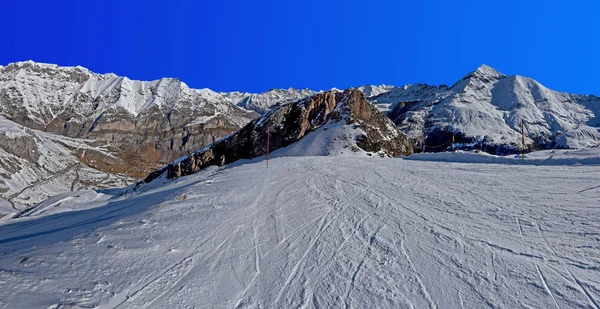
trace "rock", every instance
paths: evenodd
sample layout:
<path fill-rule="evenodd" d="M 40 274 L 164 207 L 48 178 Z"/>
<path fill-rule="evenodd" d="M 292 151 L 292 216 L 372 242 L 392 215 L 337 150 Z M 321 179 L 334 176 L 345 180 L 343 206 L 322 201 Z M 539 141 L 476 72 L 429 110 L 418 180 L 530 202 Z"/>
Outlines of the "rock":
<path fill-rule="evenodd" d="M 369 153 L 376 153 L 381 156 L 389 156 L 408 155 L 412 153 L 412 149 L 407 137 L 397 129 L 389 119 L 372 105 L 358 89 L 349 89 L 343 92 L 337 91 L 331 91 L 320 93 L 300 101 L 283 105 L 275 109 L 245 126 L 237 132 L 211 145 L 193 153 L 183 160 L 178 161 L 154 172 L 146 178 L 144 182 L 150 182 L 166 172 L 168 178 L 175 178 L 191 174 L 211 165 L 222 165 L 242 159 L 249 159 L 265 155 L 267 151 L 266 146 L 267 130 L 270 130 L 270 152 L 290 145 L 297 142 L 310 133 L 327 124 L 346 126 L 361 132 L 359 140 L 346 140 L 349 149 L 358 147 Z"/>

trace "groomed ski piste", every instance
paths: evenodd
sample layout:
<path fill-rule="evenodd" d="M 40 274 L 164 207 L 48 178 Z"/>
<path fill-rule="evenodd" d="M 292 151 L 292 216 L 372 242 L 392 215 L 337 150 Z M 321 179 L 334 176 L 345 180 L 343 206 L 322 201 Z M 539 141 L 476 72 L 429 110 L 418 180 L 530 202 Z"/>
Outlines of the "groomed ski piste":
<path fill-rule="evenodd" d="M 3 218 L 0 227 L 0 308 L 563 308 L 600 308 L 600 166 L 596 160 L 563 161 L 559 159 L 597 156 L 598 150 L 585 150 L 591 153 L 559 151 L 552 153 L 529 154 L 526 160 L 493 158 L 472 154 L 428 154 L 392 159 L 344 157 L 281 157 L 270 160 L 268 169 L 262 159 L 237 163 L 221 168 L 212 168 L 173 181 L 161 179 L 136 189 L 72 192 L 51 198 L 17 219 Z"/>

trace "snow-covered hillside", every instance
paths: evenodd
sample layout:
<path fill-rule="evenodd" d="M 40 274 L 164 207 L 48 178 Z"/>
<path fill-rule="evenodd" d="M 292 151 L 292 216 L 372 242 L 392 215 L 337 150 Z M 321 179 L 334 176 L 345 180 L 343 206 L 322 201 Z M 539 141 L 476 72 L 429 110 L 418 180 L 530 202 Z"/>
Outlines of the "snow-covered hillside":
<path fill-rule="evenodd" d="M 68 191 L 87 189 L 95 189 L 126 185 L 134 180 L 126 176 L 99 170 L 97 160 L 116 165 L 123 163 L 101 145 L 95 145 L 92 141 L 69 138 L 26 128 L 0 117 L 0 217 L 28 206 L 36 204 L 50 196 Z"/>
<path fill-rule="evenodd" d="M 400 87 L 372 98 L 372 102 L 384 110 L 388 110 L 390 118 L 413 139 L 413 143 L 420 149 L 424 148 L 437 151 L 447 149 L 454 131 L 461 148 L 482 148 L 487 151 L 501 153 L 519 152 L 521 140 L 521 123 L 524 122 L 527 137 L 526 142 L 528 149 L 569 148 L 593 147 L 600 145 L 600 98 L 593 96 L 572 95 L 551 90 L 532 79 L 520 76 L 506 76 L 485 65 L 466 76 L 451 87 L 419 85 Z"/>
<path fill-rule="evenodd" d="M 102 193 L 80 192 L 53 198 L 25 216 L 0 224 L 0 307 L 5 308 L 463 308 L 598 308 L 600 304 L 600 267 L 598 185 L 593 180 L 600 179 L 600 166 L 542 166 L 427 162 L 396 159 L 325 157 L 274 158 L 266 169 L 264 161 L 207 170 L 172 181 L 158 179 L 143 189 L 120 196 L 123 190 L 107 190 Z"/>

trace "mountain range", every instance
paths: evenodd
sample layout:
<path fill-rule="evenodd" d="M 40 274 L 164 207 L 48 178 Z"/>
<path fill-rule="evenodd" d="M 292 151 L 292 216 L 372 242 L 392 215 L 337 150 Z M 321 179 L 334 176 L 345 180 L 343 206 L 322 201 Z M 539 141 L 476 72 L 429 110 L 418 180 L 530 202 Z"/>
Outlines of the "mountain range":
<path fill-rule="evenodd" d="M 357 153 L 372 154 L 380 150 L 362 149 L 356 141 L 367 135 L 351 133 L 356 129 L 364 131 L 364 127 L 345 124 L 342 129 L 326 130 L 338 127 L 329 121 L 340 116 L 337 96 L 347 93 L 338 90 L 318 91 L 307 89 L 273 89 L 261 94 L 238 92 L 216 92 L 209 89 L 192 89 L 176 78 L 164 78 L 154 81 L 136 81 L 113 74 L 96 74 L 83 67 L 66 67 L 27 61 L 0 66 L 0 176 L 0 197 L 16 208 L 32 204 L 47 196 L 78 187 L 82 176 L 74 171 L 80 167 L 107 181 L 87 182 L 83 188 L 92 188 L 139 179 L 172 162 L 178 162 L 225 139 L 237 138 L 233 133 L 255 122 L 244 141 L 257 140 L 254 125 L 279 114 L 274 132 L 291 132 L 303 128 L 308 130 L 302 134 L 280 135 L 288 140 L 278 146 L 292 148 L 295 155 L 340 155 L 344 149 L 360 148 Z M 388 129 L 387 124 L 396 125 L 400 135 L 406 135 L 411 151 L 385 152 L 390 155 L 450 150 L 453 137 L 455 149 L 478 149 L 495 154 L 508 154 L 521 152 L 522 125 L 525 130 L 525 146 L 527 151 L 541 149 L 598 147 L 600 143 L 600 98 L 592 95 L 578 95 L 550 90 L 531 78 L 505 75 L 484 64 L 451 86 L 418 84 L 399 86 L 359 86 L 351 97 L 371 104 L 390 119 L 385 121 L 379 118 L 368 126 Z M 281 111 L 312 97 L 314 102 L 327 93 L 333 97 L 334 107 L 325 107 L 326 114 L 304 113 L 303 124 L 293 123 L 300 114 L 286 114 Z M 64 178 L 53 187 L 49 186 L 59 175 Z M 249 153 L 262 156 L 262 151 L 253 148 Z M 38 193 L 21 195 L 24 189 Z M 404 147 L 403 141 L 393 147 Z M 299 142 L 301 146 L 293 146 L 291 142 Z"/>

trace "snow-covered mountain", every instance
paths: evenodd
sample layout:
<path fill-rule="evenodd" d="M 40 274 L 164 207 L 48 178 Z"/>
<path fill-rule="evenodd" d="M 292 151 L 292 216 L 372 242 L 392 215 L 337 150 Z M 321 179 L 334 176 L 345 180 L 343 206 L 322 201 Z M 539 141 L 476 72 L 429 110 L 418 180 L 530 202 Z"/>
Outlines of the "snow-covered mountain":
<path fill-rule="evenodd" d="M 68 67 L 27 61 L 0 66 L 0 117 L 3 124 L 0 128 L 0 134 L 12 134 L 17 131 L 28 138 L 5 143 L 4 148 L 11 147 L 13 153 L 3 152 L 2 181 L 0 185 L 1 198 L 8 199 L 19 208 L 35 203 L 53 194 L 64 192 L 76 187 L 72 184 L 77 170 L 92 169 L 100 175 L 110 175 L 120 173 L 137 178 L 144 177 L 153 170 L 178 158 L 202 148 L 239 129 L 258 116 L 278 106 L 314 95 L 316 91 L 290 89 L 284 90 L 276 89 L 260 94 L 235 92 L 227 93 L 217 93 L 208 89 L 192 89 L 178 79 L 168 78 L 148 82 L 132 80 L 112 74 L 96 74 L 83 67 Z M 36 161 L 13 152 L 22 149 L 49 149 L 41 159 L 53 163 L 52 168 Z M 101 145 L 103 151 L 95 153 L 110 154 L 94 156 L 93 163 L 81 158 L 81 149 L 89 147 Z M 375 87 L 367 86 L 364 91 L 371 94 L 380 92 L 387 86 Z M 67 142 L 77 145 L 78 153 L 63 147 Z M 67 180 L 63 181 L 54 175 L 63 171 Z M 99 183 L 95 186 L 90 184 L 88 188 L 101 188 L 105 183 Z M 109 176 L 109 184 L 119 183 Z M 44 184 L 33 189 L 33 184 Z M 5 200 L 3 208 L 10 204 Z M 19 196 L 13 195 L 24 190 Z"/>
<path fill-rule="evenodd" d="M 366 86 L 361 86 L 357 87 L 358 90 L 364 93 L 364 95 L 368 98 L 374 97 L 392 90 L 396 87 L 388 85 L 381 85 L 377 86 L 373 85 L 364 85 Z"/>
<path fill-rule="evenodd" d="M 22 210 L 26 206 L 31 206 L 53 195 L 67 191 L 102 188 L 126 185 L 134 180 L 124 175 L 116 174 L 123 162 L 106 148 L 105 143 L 89 140 L 74 139 L 27 128 L 0 117 L 0 217 L 16 210 Z"/>
<path fill-rule="evenodd" d="M 133 81 L 113 74 L 95 74 L 82 67 L 61 67 L 28 61 L 0 67 L 0 113 L 11 120 L 29 127 L 57 133 L 72 137 L 81 137 L 112 141 L 124 149 L 122 156 L 131 166 L 134 176 L 142 176 L 152 168 L 170 162 L 175 158 L 199 149 L 245 125 L 260 114 L 265 114 L 276 106 L 306 98 L 319 92 L 307 89 L 275 89 L 259 94 L 237 92 L 217 93 L 207 89 L 198 90 L 190 88 L 177 79 L 166 78 L 150 82 Z M 532 79 L 520 76 L 506 76 L 487 66 L 483 65 L 450 87 L 419 84 L 397 87 L 382 85 L 357 87 L 381 110 L 387 112 L 389 116 L 411 139 L 417 150 L 436 151 L 447 149 L 453 132 L 460 148 L 479 148 L 494 153 L 508 153 L 519 151 L 522 120 L 525 124 L 527 149 L 594 147 L 600 145 L 599 97 L 576 95 L 549 90 Z"/>
<path fill-rule="evenodd" d="M 112 74 L 95 74 L 82 67 L 62 67 L 28 61 L 10 64 L 0 70 L 0 115 L 25 126 L 70 137 L 109 141 L 119 149 L 118 155 L 125 161 L 127 173 L 138 177 L 146 174 L 153 169 L 180 156 L 209 144 L 214 140 L 233 132 L 258 116 L 256 113 L 238 107 L 222 95 L 207 89 L 198 90 L 190 88 L 178 79 L 166 78 L 149 82 L 135 81 Z"/>
<path fill-rule="evenodd" d="M 576 95 L 558 92 L 549 89 L 532 79 L 520 76 L 507 76 L 498 72 L 491 67 L 483 65 L 450 87 L 442 86 L 437 87 L 419 84 L 397 88 L 370 99 L 373 103 L 388 111 L 388 115 L 402 130 L 408 134 L 417 149 L 426 148 L 426 151 L 436 151 L 448 149 L 454 132 L 458 148 L 478 148 L 493 153 L 511 153 L 519 151 L 521 142 L 521 122 L 525 125 L 526 145 L 527 149 L 571 148 L 594 147 L 600 145 L 600 98 L 593 96 Z"/>
<path fill-rule="evenodd" d="M 262 114 L 266 113 L 274 107 L 272 106 L 293 102 L 316 94 L 317 92 L 307 89 L 298 89 L 291 88 L 287 89 L 272 89 L 266 92 L 258 94 L 238 92 L 223 92 L 221 94 L 231 100 L 235 104 L 246 109 L 252 110 Z"/>
<path fill-rule="evenodd" d="M 238 130 L 255 119 L 291 102 L 298 102 L 325 91 L 275 89 L 259 94 L 237 92 L 219 93 L 206 89 L 192 89 L 178 79 L 168 78 L 146 82 L 132 80 L 112 74 L 96 74 L 82 67 L 64 67 L 27 61 L 0 66 L 0 114 L 4 123 L 13 123 L 0 127 L 0 134 L 18 123 L 33 130 L 36 136 L 44 136 L 55 141 L 61 139 L 48 133 L 59 134 L 80 145 L 100 145 L 109 155 L 98 155 L 92 164 L 74 156 L 84 166 L 109 174 L 125 174 L 138 179 L 180 157 L 193 153 Z M 600 98 L 551 91 L 532 79 L 520 76 L 506 76 L 484 65 L 451 86 L 407 85 L 401 87 L 385 86 L 362 86 L 357 88 L 381 111 L 386 112 L 399 129 L 407 134 L 416 150 L 435 151 L 448 150 L 454 134 L 457 149 L 479 148 L 492 153 L 514 153 L 520 150 L 522 120 L 525 126 L 527 149 L 594 147 L 600 145 Z M 339 147 L 329 142 L 350 134 L 346 125 L 341 131 L 318 128 L 301 142 L 285 151 L 286 155 L 340 153 Z M 14 183 L 8 196 L 52 175 L 61 169 L 45 171 L 32 165 L 28 177 L 19 176 L 15 168 L 2 168 L 4 183 Z M 40 189 L 39 199 L 61 190 Z M 24 140 L 14 144 L 28 148 L 33 147 Z M 41 138 L 27 139 L 38 144 Z M 67 191 L 72 187 L 66 184 L 61 191 Z M 47 146 L 36 145 L 39 150 Z"/>

